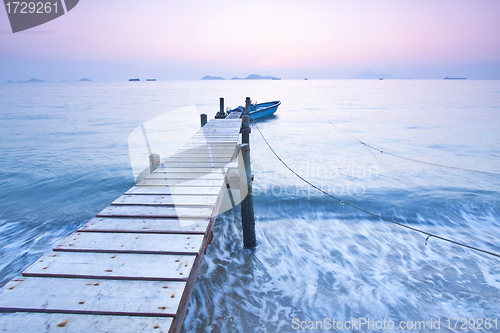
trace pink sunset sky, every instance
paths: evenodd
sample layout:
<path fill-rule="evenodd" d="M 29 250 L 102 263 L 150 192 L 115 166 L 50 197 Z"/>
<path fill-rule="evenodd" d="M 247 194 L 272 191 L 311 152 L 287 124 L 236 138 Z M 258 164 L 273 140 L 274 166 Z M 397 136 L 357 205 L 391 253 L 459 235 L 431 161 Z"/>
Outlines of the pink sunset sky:
<path fill-rule="evenodd" d="M 447 75 L 481 79 L 500 79 L 500 0 L 399 0 L 395 1 L 319 0 L 303 1 L 244 0 L 178 1 L 156 0 L 139 1 L 125 0 L 81 0 L 74 9 L 61 17 L 45 24 L 16 34 L 12 34 L 5 8 L 0 9 L 0 82 L 26 80 L 32 77 L 51 81 L 70 80 L 88 77 L 94 80 L 123 80 L 133 77 L 155 77 L 159 79 L 199 79 L 206 74 L 230 78 L 235 76 L 244 77 L 252 73 L 289 78 L 347 78 L 368 70 L 400 77 L 438 79 Z"/>

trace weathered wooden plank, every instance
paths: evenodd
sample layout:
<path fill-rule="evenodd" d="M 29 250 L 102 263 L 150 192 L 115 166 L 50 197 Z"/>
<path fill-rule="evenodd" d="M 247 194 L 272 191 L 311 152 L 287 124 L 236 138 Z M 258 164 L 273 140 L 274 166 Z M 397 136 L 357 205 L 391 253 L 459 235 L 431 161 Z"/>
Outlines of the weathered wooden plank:
<path fill-rule="evenodd" d="M 179 162 L 168 162 L 164 163 L 165 168 L 215 168 L 217 169 L 226 167 L 228 163 L 224 163 L 216 162 L 212 163 L 208 162 L 185 162 L 187 163 Z"/>
<path fill-rule="evenodd" d="M 98 214 L 97 217 L 170 217 L 199 218 L 210 218 L 214 207 L 201 207 L 197 208 L 189 207 L 153 206 L 137 205 L 126 206 L 128 205 L 121 206 L 113 205 L 107 207 Z"/>
<path fill-rule="evenodd" d="M 228 125 L 226 126 L 233 125 L 238 125 L 238 127 L 241 123 L 241 119 L 211 119 L 205 126 L 215 126 Z"/>
<path fill-rule="evenodd" d="M 24 277 L 48 277 L 71 278 L 106 279 L 138 280 L 161 281 L 186 281 L 189 275 L 195 260 L 195 255 L 184 256 L 180 255 L 163 255 L 141 254 L 115 253 L 92 253 L 58 252 L 50 252 L 37 261 L 22 273 Z"/>
<path fill-rule="evenodd" d="M 207 146 L 207 142 L 199 141 L 188 141 L 179 148 L 179 152 L 189 149 L 189 150 L 196 149 L 205 149 L 205 151 L 213 154 L 216 153 L 230 153 L 235 151 L 238 143 L 236 142 L 211 142 L 209 147 Z"/>
<path fill-rule="evenodd" d="M 189 140 L 181 147 L 191 146 L 191 148 L 196 148 L 205 146 L 206 148 L 210 147 L 210 149 L 218 148 L 223 149 L 221 148 L 229 149 L 234 148 L 237 146 L 236 141 L 226 141 L 216 142 L 218 141 L 210 142 L 202 142 L 201 140 L 197 140 L 200 142 L 197 142 Z"/>
<path fill-rule="evenodd" d="M 207 172 L 169 172 L 163 170 L 159 168 L 152 173 L 147 178 L 159 178 L 164 179 L 162 178 L 177 179 L 194 179 L 198 178 L 209 179 L 224 179 L 224 175 L 221 171 L 221 169 L 217 170 L 213 173 L 211 169 Z"/>
<path fill-rule="evenodd" d="M 157 172 L 178 173 L 202 173 L 206 174 L 211 173 L 220 173 L 221 168 L 215 169 L 211 168 L 204 167 L 206 168 L 193 167 L 189 168 L 173 167 L 168 167 L 162 168 L 160 165 L 160 167 L 154 170 L 153 172 Z"/>
<path fill-rule="evenodd" d="M 181 159 L 185 161 L 194 161 L 192 162 L 200 161 L 204 161 L 208 159 L 212 160 L 223 159 L 225 160 L 230 159 L 235 155 L 233 150 L 228 151 L 219 153 L 210 152 L 206 151 L 202 153 L 192 154 L 181 154 L 169 156 L 162 159 L 162 162 L 165 162 L 166 160 L 170 160 L 174 159 L 179 160 Z"/>
<path fill-rule="evenodd" d="M 207 151 L 210 145 L 210 151 L 211 153 L 215 153 L 217 148 L 218 149 L 223 149 L 223 148 L 228 150 L 232 148 L 237 150 L 237 146 L 238 145 L 233 142 L 225 143 L 221 143 L 213 142 L 207 143 L 205 142 L 195 143 L 188 141 L 185 143 L 192 145 L 188 149 L 192 150 L 197 149 L 205 149 L 205 151 Z M 184 145 L 179 148 L 180 150 L 177 151 L 177 153 L 183 153 L 185 149 L 181 149 Z"/>
<path fill-rule="evenodd" d="M 239 119 L 241 116 L 242 112 L 240 111 L 234 111 L 230 113 L 225 119 L 226 120 Z"/>
<path fill-rule="evenodd" d="M 235 126 L 234 124 L 228 124 L 220 126 L 218 125 L 208 125 L 208 124 L 203 127 L 204 131 L 208 132 L 211 130 L 221 131 L 226 130 L 235 130 L 241 128 L 241 122 L 240 120 L 240 124 Z"/>
<path fill-rule="evenodd" d="M 25 277 L 15 279 L 6 284 L 0 291 L 0 312 L 22 312 L 27 311 L 31 312 L 87 314 L 149 316 L 174 316 L 177 311 L 186 283 L 171 281 L 135 281 L 92 279 L 70 279 Z"/>
<path fill-rule="evenodd" d="M 206 124 L 203 127 L 207 129 L 212 128 L 230 128 L 241 127 L 241 119 L 237 119 L 235 120 L 222 120 L 225 122 L 213 123 L 210 122 Z"/>
<path fill-rule="evenodd" d="M 202 152 L 198 152 L 184 151 L 181 153 L 175 154 L 168 157 L 167 158 L 187 157 L 194 158 L 200 157 L 203 158 L 209 157 L 218 158 L 229 158 L 233 156 L 235 152 L 217 153 L 210 153 L 206 150 Z"/>
<path fill-rule="evenodd" d="M 166 164 L 173 163 L 228 163 L 232 161 L 232 156 L 222 157 L 215 157 L 207 156 L 199 157 L 201 156 L 196 157 L 180 156 L 176 156 L 174 157 L 170 157 L 163 160 L 161 161 L 164 163 L 168 163 Z"/>
<path fill-rule="evenodd" d="M 199 234 L 205 234 L 209 221 L 208 219 L 189 219 L 165 218 L 161 219 L 153 218 L 145 218 L 141 219 L 129 218 L 111 218 L 97 217 L 92 219 L 78 230 L 80 232 L 117 232 L 140 233 L 182 233 L 186 234 L 190 233 Z"/>
<path fill-rule="evenodd" d="M 209 134 L 205 133 L 196 134 L 190 139 L 203 139 L 207 138 L 212 139 L 219 139 L 222 141 L 238 141 L 238 135 L 235 135 L 236 131 L 233 132 L 235 133 L 228 133 L 230 132 L 224 133 L 213 133 Z"/>
<path fill-rule="evenodd" d="M 236 139 L 238 139 L 240 131 L 240 129 L 238 128 L 222 129 L 212 128 L 214 129 L 209 129 L 202 131 L 197 132 L 194 136 L 195 137 L 230 137 Z"/>
<path fill-rule="evenodd" d="M 164 186 L 149 186 L 145 185 L 143 186 L 135 186 L 128 190 L 125 194 L 156 194 L 161 195 L 165 194 L 180 195 L 218 195 L 220 188 L 218 187 L 171 187 L 163 185 Z"/>
<path fill-rule="evenodd" d="M 186 143 L 207 144 L 211 144 L 209 145 L 216 144 L 236 144 L 238 143 L 238 139 L 233 137 L 193 137 L 188 141 Z"/>
<path fill-rule="evenodd" d="M 79 333 L 102 332 L 112 333 L 135 332 L 146 332 L 153 331 L 159 333 L 168 333 L 173 320 L 171 317 L 105 316 L 49 313 L 0 313 L 0 332 L 33 332 L 56 333 Z"/>
<path fill-rule="evenodd" d="M 212 153 L 214 148 L 224 148 L 228 147 L 229 148 L 233 148 L 237 147 L 237 143 L 236 145 L 235 142 L 212 142 L 208 143 L 206 142 L 202 142 L 194 144 L 193 142 L 187 141 L 185 144 L 190 143 L 192 147 L 190 147 L 190 149 L 203 148 L 208 149 L 209 145 Z M 180 150 L 176 152 L 180 153 Z"/>
<path fill-rule="evenodd" d="M 205 128 L 205 126 L 208 128 L 210 127 L 221 128 L 223 127 L 218 125 L 224 124 L 228 126 L 225 127 L 241 127 L 241 119 L 238 120 L 240 121 L 226 121 L 222 123 L 218 123 L 218 124 L 210 122 L 208 123 L 204 126 L 201 129 Z"/>
<path fill-rule="evenodd" d="M 235 122 L 231 123 L 225 123 L 230 125 L 225 126 L 220 126 L 212 124 L 207 124 L 207 126 L 203 126 L 199 131 L 203 131 L 201 130 L 207 131 L 211 129 L 219 130 L 230 129 L 239 129 L 241 126 L 241 118 L 239 122 L 240 123 Z"/>
<path fill-rule="evenodd" d="M 231 158 L 213 158 L 215 159 L 205 158 L 204 159 L 198 158 L 194 160 L 187 158 L 172 158 L 170 159 L 163 160 L 165 168 L 172 168 L 173 165 L 183 164 L 184 165 L 188 165 L 187 168 L 194 167 L 200 167 L 200 165 L 211 165 L 208 167 L 203 168 L 210 168 L 212 173 L 216 170 L 224 167 L 235 160 Z M 163 171 L 163 168 L 161 166 L 155 170 L 159 172 Z M 214 169 L 212 165 L 221 165 L 221 167 Z M 212 177 L 206 177 L 209 178 L 214 178 Z"/>
<path fill-rule="evenodd" d="M 219 140 L 211 140 L 193 139 L 184 143 L 182 147 L 189 147 L 194 148 L 209 144 L 208 145 L 210 146 L 210 151 L 213 153 L 218 152 L 211 149 L 214 148 L 223 148 L 227 150 L 228 151 L 233 151 L 233 148 L 238 145 L 238 141 L 234 140 L 229 140 L 225 141 Z"/>
<path fill-rule="evenodd" d="M 157 205 L 194 206 L 213 206 L 217 200 L 217 196 L 200 196 L 178 195 L 122 195 L 111 204 L 116 205 Z"/>
<path fill-rule="evenodd" d="M 215 143 L 228 143 L 226 144 L 232 143 L 236 143 L 238 140 L 238 138 L 233 136 L 193 136 L 192 138 L 187 141 L 188 142 L 197 142 L 214 144 Z"/>
<path fill-rule="evenodd" d="M 180 186 L 203 187 L 219 187 L 223 185 L 224 179 L 201 179 L 197 178 L 191 179 L 180 179 L 160 178 L 146 177 L 136 185 L 142 186 L 143 185 L 157 185 Z"/>
<path fill-rule="evenodd" d="M 198 165 L 194 165 L 191 167 L 172 167 L 171 164 L 167 164 L 163 167 L 161 166 L 152 172 L 180 172 L 187 173 L 191 172 L 206 173 L 220 173 L 222 169 L 226 170 L 229 168 L 238 168 L 238 164 L 237 160 L 234 160 L 221 167 L 213 169 L 212 167 L 201 167 Z"/>
<path fill-rule="evenodd" d="M 71 235 L 64 241 L 54 248 L 54 251 L 85 252 L 108 253 L 126 253 L 159 254 L 197 254 L 200 250 L 203 239 L 203 235 L 186 234 L 165 234 L 123 233 L 98 233 L 78 232 Z"/>
<path fill-rule="evenodd" d="M 216 154 L 233 154 L 237 152 L 238 146 L 236 145 L 226 146 L 220 147 L 214 146 L 209 149 L 206 145 L 192 144 L 187 144 L 184 146 L 180 147 L 178 151 L 180 154 L 183 153 L 193 153 Z"/>
<path fill-rule="evenodd" d="M 192 139 L 188 141 L 182 146 L 185 146 L 189 144 L 199 146 L 203 145 L 213 147 L 222 147 L 226 146 L 229 147 L 233 147 L 237 144 L 238 140 L 229 140 L 227 141 L 223 140 L 217 141 L 219 140 L 213 140 L 207 141 L 200 139 Z"/>

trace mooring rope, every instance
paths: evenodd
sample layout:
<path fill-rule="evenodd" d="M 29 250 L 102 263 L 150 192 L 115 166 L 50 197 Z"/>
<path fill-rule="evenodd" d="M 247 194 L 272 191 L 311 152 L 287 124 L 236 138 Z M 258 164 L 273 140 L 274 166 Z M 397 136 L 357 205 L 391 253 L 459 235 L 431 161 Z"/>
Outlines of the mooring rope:
<path fill-rule="evenodd" d="M 498 173 L 486 171 L 478 170 L 471 169 L 447 165 L 424 161 L 406 157 L 388 152 L 374 147 L 362 141 L 353 135 L 340 128 L 333 123 L 329 122 L 329 124 L 336 128 L 341 130 L 346 134 L 350 136 L 363 145 L 375 151 L 382 153 L 401 159 L 417 163 L 425 164 L 440 167 L 447 168 L 464 171 L 471 172 L 486 174 L 500 176 L 500 174 Z"/>
<path fill-rule="evenodd" d="M 315 185 L 310 182 L 304 178 L 296 172 L 279 156 L 266 139 L 255 121 L 254 120 L 254 125 L 258 130 L 261 136 L 269 148 L 281 163 L 290 171 L 296 176 L 304 182 L 315 189 L 324 194 L 338 201 L 340 204 L 349 206 L 355 209 L 380 219 L 414 231 L 422 234 L 426 235 L 426 245 L 429 238 L 432 237 L 457 245 L 500 258 L 500 254 L 495 253 L 472 246 L 447 238 L 431 233 L 422 230 L 393 220 L 371 212 L 367 210 L 352 204 L 332 195 Z"/>

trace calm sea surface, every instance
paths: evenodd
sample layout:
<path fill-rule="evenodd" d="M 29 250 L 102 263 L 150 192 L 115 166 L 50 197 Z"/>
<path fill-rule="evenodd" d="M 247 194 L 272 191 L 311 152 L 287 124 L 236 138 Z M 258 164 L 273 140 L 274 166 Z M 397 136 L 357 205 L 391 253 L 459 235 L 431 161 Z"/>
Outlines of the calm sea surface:
<path fill-rule="evenodd" d="M 225 97 L 227 106 L 237 107 L 248 96 L 259 102 L 281 99 L 282 103 L 275 117 L 256 123 L 272 147 L 288 165 L 307 180 L 344 201 L 396 221 L 492 252 L 500 253 L 500 81 L 350 80 L 286 80 L 278 81 L 195 81 L 100 83 L 93 82 L 0 84 L 0 286 L 6 283 L 135 184 L 128 151 L 128 134 L 149 119 L 185 106 L 195 105 L 198 113 L 216 114 L 220 97 Z M 357 322 L 362 318 L 376 322 L 426 321 L 426 333 L 438 319 L 444 332 L 448 318 L 499 319 L 497 328 L 476 331 L 500 332 L 500 259 L 430 237 L 426 242 L 426 236 L 384 221 L 344 205 L 311 188 L 286 169 L 269 149 L 255 127 L 251 139 L 258 248 L 253 251 L 242 249 L 239 209 L 228 211 L 217 219 L 214 239 L 206 255 L 184 323 L 184 332 L 298 332 L 312 321 L 321 321 L 325 332 L 331 320 Z M 370 149 L 360 141 L 389 154 Z"/>

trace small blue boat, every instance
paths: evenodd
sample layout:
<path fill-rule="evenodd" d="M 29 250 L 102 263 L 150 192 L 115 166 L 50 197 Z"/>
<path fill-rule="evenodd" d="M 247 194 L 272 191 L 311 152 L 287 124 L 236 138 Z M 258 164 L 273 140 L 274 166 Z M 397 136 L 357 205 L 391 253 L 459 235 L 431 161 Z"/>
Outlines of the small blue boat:
<path fill-rule="evenodd" d="M 255 104 L 250 106 L 250 115 L 252 119 L 254 119 L 266 117 L 271 115 L 274 114 L 281 103 L 280 101 L 274 101 L 270 102 L 262 103 Z"/>
<path fill-rule="evenodd" d="M 255 119 L 262 118 L 269 116 L 273 114 L 277 111 L 277 109 L 281 103 L 280 101 L 274 101 L 270 102 L 253 104 L 250 105 L 250 115 L 251 119 Z M 230 113 L 234 111 L 240 111 L 243 115 L 245 108 L 242 106 L 240 106 L 233 110 L 230 110 L 229 113 Z"/>

